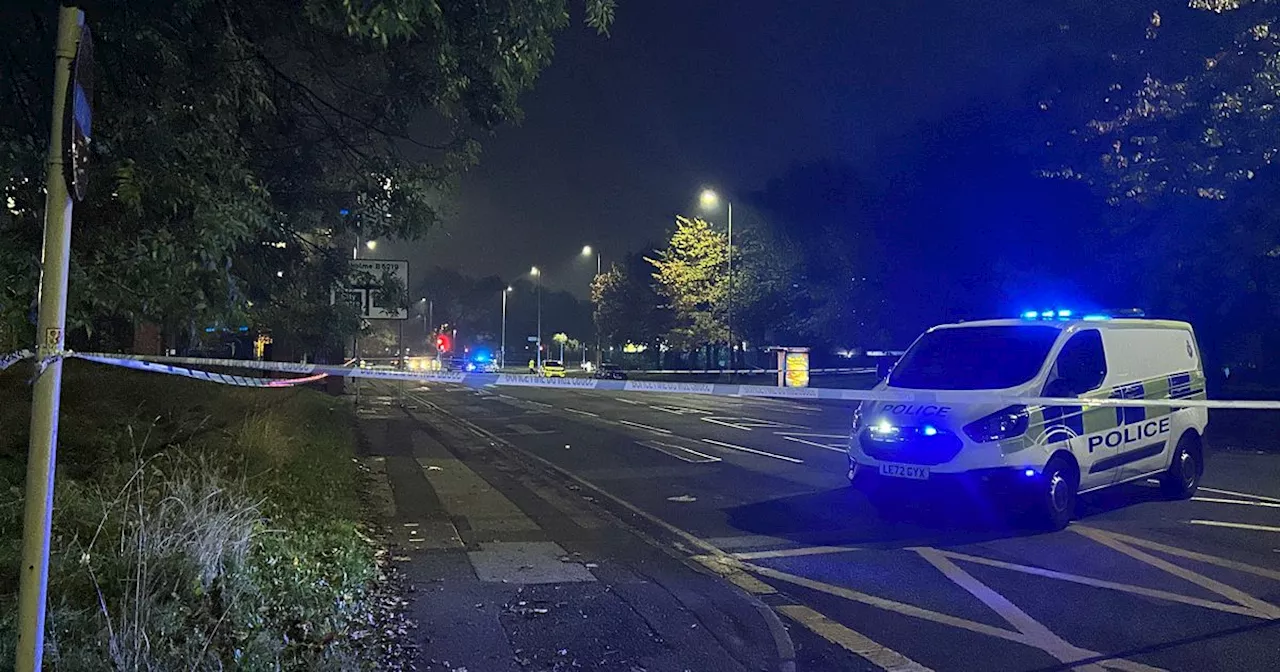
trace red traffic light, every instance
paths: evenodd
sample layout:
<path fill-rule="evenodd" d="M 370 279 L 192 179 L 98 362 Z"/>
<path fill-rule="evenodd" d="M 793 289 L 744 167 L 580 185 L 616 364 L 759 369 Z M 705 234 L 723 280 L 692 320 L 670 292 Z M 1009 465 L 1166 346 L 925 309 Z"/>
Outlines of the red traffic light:
<path fill-rule="evenodd" d="M 447 352 L 451 350 L 452 345 L 450 337 L 445 334 L 440 334 L 436 336 L 436 346 L 438 351 L 443 352 Z"/>

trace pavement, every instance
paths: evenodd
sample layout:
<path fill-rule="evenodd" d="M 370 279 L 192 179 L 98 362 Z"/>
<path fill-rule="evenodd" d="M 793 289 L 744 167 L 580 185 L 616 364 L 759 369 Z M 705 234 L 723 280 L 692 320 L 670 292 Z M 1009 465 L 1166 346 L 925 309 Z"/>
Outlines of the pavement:
<path fill-rule="evenodd" d="M 1280 670 L 1280 454 L 1274 453 L 1274 435 L 1232 436 L 1232 451 L 1210 451 L 1203 486 L 1192 501 L 1165 502 L 1151 483 L 1133 484 L 1085 497 L 1077 520 L 1060 533 L 1034 533 L 1011 526 L 1000 513 L 978 503 L 910 510 L 892 520 L 881 520 L 860 496 L 846 488 L 844 446 L 852 408 L 836 404 L 733 397 L 427 385 L 407 388 L 406 402 L 430 412 L 433 420 L 518 457 L 525 467 L 519 478 L 547 475 L 551 487 L 606 511 L 636 534 L 723 577 L 721 583 L 760 599 L 781 619 L 799 670 Z M 724 669 L 709 661 L 687 669 Z"/>
<path fill-rule="evenodd" d="M 408 591 L 408 616 L 417 622 L 416 669 L 464 672 L 504 672 L 554 670 L 653 672 L 672 670 L 783 671 L 794 669 L 794 655 L 779 617 L 756 597 L 688 557 L 663 546 L 592 501 L 596 498 L 581 486 L 525 461 L 507 446 L 441 414 L 433 406 L 399 394 L 391 384 L 366 387 L 357 406 L 362 460 L 373 476 L 369 499 L 377 505 L 389 529 L 393 557 Z"/>

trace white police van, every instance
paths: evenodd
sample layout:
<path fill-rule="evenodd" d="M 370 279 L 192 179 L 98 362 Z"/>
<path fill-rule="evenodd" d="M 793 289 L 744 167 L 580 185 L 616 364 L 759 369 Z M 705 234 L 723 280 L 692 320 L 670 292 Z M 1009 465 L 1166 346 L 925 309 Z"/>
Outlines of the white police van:
<path fill-rule="evenodd" d="M 1208 418 L 1206 408 L 1055 406 L 1016 403 L 1018 398 L 1204 399 L 1205 377 L 1193 329 L 1188 323 L 1142 318 L 1139 311 L 1073 317 L 1069 310 L 1026 313 L 1021 319 L 992 320 L 936 326 L 919 337 L 875 390 L 901 393 L 912 401 L 866 401 L 856 410 L 849 448 L 849 480 L 879 508 L 901 505 L 902 494 L 920 490 L 963 493 L 978 490 L 1011 503 L 1012 512 L 1032 512 L 1039 523 L 1057 530 L 1068 524 L 1078 494 L 1155 476 L 1168 497 L 1189 498 L 1197 488 L 1203 472 L 1203 437 Z"/>

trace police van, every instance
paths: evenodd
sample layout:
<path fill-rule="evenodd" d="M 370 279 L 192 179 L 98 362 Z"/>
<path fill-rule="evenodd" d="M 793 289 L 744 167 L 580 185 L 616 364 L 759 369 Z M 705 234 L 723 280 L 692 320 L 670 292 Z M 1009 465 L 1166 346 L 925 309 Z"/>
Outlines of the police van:
<path fill-rule="evenodd" d="M 1068 310 L 1025 313 L 1021 319 L 990 320 L 936 326 L 919 337 L 875 390 L 900 393 L 904 401 L 865 401 L 856 409 L 848 452 L 850 481 L 880 509 L 901 504 L 906 493 L 979 491 L 1008 503 L 1011 512 L 1032 514 L 1039 524 L 1055 530 L 1067 526 L 1078 495 L 1133 481 L 1157 478 L 1168 498 L 1190 498 L 1198 486 L 1203 472 L 1203 437 L 1209 416 L 1205 408 L 1129 407 L 1017 403 L 1018 399 L 1204 399 L 1205 381 L 1199 349 L 1191 326 L 1185 322 L 1145 319 L 1139 311 L 1074 317 Z"/>

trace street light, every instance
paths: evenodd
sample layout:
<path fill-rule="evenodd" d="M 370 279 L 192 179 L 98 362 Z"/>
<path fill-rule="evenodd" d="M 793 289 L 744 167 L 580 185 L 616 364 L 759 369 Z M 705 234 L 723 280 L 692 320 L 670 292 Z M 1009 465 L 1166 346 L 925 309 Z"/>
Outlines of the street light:
<path fill-rule="evenodd" d="M 377 246 L 377 240 L 368 240 L 365 244 L 366 248 L 371 251 L 375 250 Z"/>
<path fill-rule="evenodd" d="M 513 291 L 513 287 L 509 286 L 502 291 L 502 312 L 501 335 L 499 362 L 499 368 L 504 370 L 506 365 L 505 358 L 506 325 L 507 313 L 507 308 L 508 294 Z"/>
<path fill-rule="evenodd" d="M 733 272 L 732 255 L 733 251 L 732 242 L 733 233 L 732 202 L 726 198 L 727 214 L 727 257 L 728 293 L 727 318 L 726 322 L 728 335 L 730 369 L 734 369 L 734 354 L 735 350 L 733 338 L 732 324 L 733 308 Z M 704 189 L 700 195 L 700 201 L 703 209 L 713 209 L 717 207 L 720 199 L 716 191 L 709 189 Z"/>
<path fill-rule="evenodd" d="M 596 264 L 596 275 L 593 281 L 597 280 L 601 274 L 601 255 L 597 252 L 589 245 L 584 245 L 580 254 L 585 257 L 595 256 Z M 597 342 L 597 350 L 596 361 L 597 369 L 601 361 L 601 355 L 600 351 L 601 339 L 600 328 L 597 320 L 592 319 L 595 323 Z"/>
<path fill-rule="evenodd" d="M 537 298 L 537 323 L 536 346 L 536 364 L 539 370 L 542 362 L 541 339 L 542 312 L 541 307 L 541 273 L 537 266 L 532 266 L 530 273 L 535 279 Z"/>

